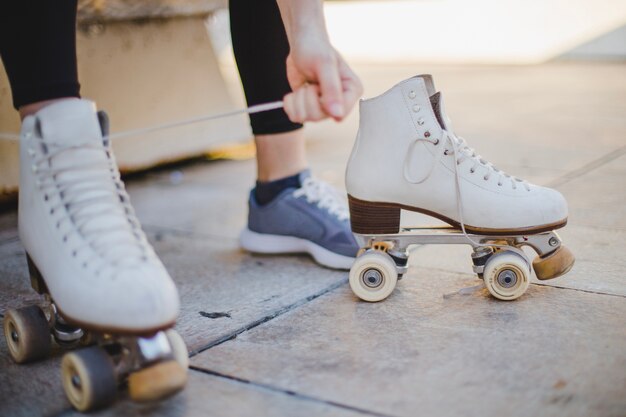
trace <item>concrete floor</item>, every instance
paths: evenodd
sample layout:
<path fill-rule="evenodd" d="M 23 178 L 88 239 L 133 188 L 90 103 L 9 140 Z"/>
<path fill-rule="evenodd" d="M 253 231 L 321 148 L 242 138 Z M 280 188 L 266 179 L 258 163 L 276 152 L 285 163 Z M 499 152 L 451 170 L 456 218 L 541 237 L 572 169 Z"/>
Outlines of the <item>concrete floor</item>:
<path fill-rule="evenodd" d="M 458 291 L 479 284 L 471 270 L 467 247 L 420 247 L 411 254 L 409 272 L 389 299 L 376 305 L 357 301 L 347 285 L 347 273 L 318 268 L 307 256 L 261 257 L 240 252 L 236 238 L 246 216 L 246 195 L 255 175 L 253 160 L 209 162 L 153 172 L 127 182 L 133 203 L 151 240 L 181 290 L 182 312 L 177 326 L 192 355 L 189 385 L 184 392 L 160 404 L 136 405 L 122 397 L 114 407 L 96 414 L 106 416 L 309 416 L 313 415 L 456 416 L 626 416 L 626 262 L 623 257 L 626 235 L 626 65 L 555 63 L 528 67 L 491 67 L 357 66 L 370 97 L 415 72 L 434 72 L 458 131 L 487 158 L 506 171 L 538 183 L 553 185 L 565 194 L 570 204 L 570 224 L 559 233 L 578 258 L 574 269 L 565 277 L 542 283 L 534 281 L 525 297 L 513 302 L 500 302 L 489 297 L 486 290 Z M 0 416 L 74 416 L 63 393 L 59 375 L 60 350 L 48 360 L 20 367 L 11 363 L 3 340 L 0 344 Z M 323 123 L 308 127 L 310 158 L 314 173 L 340 187 L 358 121 L 356 113 L 343 124 Z M 16 231 L 16 213 L 0 214 L 0 312 L 38 299 L 28 285 L 26 264 Z M 217 311 L 229 314 L 213 320 L 206 315 Z M 406 217 L 407 222 L 423 219 Z"/>

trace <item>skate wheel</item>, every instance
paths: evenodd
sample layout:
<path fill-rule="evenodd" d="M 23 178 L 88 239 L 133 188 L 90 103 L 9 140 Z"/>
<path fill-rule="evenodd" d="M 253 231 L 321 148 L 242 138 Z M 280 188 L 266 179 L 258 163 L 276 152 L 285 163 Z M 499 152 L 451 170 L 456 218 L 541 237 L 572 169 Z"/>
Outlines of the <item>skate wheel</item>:
<path fill-rule="evenodd" d="M 179 363 L 182 368 L 186 370 L 189 366 L 189 356 L 186 345 L 183 339 L 177 331 L 172 329 L 168 329 L 165 333 L 168 340 L 172 349 L 173 356 L 175 360 Z"/>
<path fill-rule="evenodd" d="M 575 261 L 575 258 L 572 252 L 565 246 L 561 245 L 560 247 L 550 254 L 544 257 L 536 257 L 533 263 L 533 268 L 538 279 L 542 280 L 546 280 L 555 278 L 565 274 L 572 268 Z"/>
<path fill-rule="evenodd" d="M 68 353 L 63 358 L 61 366 L 63 386 L 67 397 L 71 404 L 78 410 L 83 412 L 101 408 L 110 404 L 114 401 L 117 393 L 117 381 L 114 364 L 107 352 L 97 346 L 87 348 Z"/>
<path fill-rule="evenodd" d="M 132 373 L 128 379 L 128 385 L 130 398 L 134 401 L 139 402 L 146 402 L 160 400 L 176 393 L 182 389 L 185 385 L 187 380 L 187 370 L 182 368 L 179 362 L 175 360 L 168 360 L 150 366 Z"/>
<path fill-rule="evenodd" d="M 393 291 L 397 283 L 398 275 L 395 263 L 390 256 L 385 253 L 376 251 L 364 253 L 356 259 L 350 271 L 349 278 L 350 287 L 356 296 L 365 301 L 374 302 L 380 301 L 388 297 Z"/>
<path fill-rule="evenodd" d="M 488 291 L 496 298 L 503 300 L 513 300 L 518 298 L 525 293 L 529 286 L 530 282 L 530 270 L 527 261 L 515 252 L 504 250 L 493 255 L 487 262 L 484 269 L 483 278 Z"/>
<path fill-rule="evenodd" d="M 49 355 L 51 348 L 51 336 L 49 324 L 43 311 L 39 306 L 30 306 L 19 309 L 11 309 L 7 311 L 4 320 L 3 328 L 10 355 L 16 363 L 25 363 L 45 358 Z"/>

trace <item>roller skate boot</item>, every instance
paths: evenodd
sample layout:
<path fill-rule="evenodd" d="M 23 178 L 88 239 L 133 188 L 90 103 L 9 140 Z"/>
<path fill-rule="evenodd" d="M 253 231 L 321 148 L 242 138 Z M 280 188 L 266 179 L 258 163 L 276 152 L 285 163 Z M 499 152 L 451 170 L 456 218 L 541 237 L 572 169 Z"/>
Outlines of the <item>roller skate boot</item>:
<path fill-rule="evenodd" d="M 62 360 L 63 387 L 74 408 L 85 411 L 105 406 L 114 400 L 119 387 L 127 384 L 131 399 L 138 401 L 158 400 L 179 391 L 186 384 L 188 357 L 184 341 L 172 328 L 178 314 L 179 300 L 175 285 L 147 241 L 131 206 L 115 162 L 107 135 L 108 124 L 105 113 L 97 113 L 92 102 L 76 99 L 67 99 L 46 107 L 24 120 L 20 140 L 19 234 L 26 253 L 32 286 L 45 300 L 42 304 L 7 311 L 4 320 L 4 332 L 11 356 L 18 364 L 45 358 L 49 353 L 53 342 L 67 348 L 83 348 L 66 353 Z"/>
<path fill-rule="evenodd" d="M 361 247 L 360 255 L 351 269 L 350 282 L 352 290 L 363 300 L 378 301 L 390 296 L 399 277 L 406 272 L 407 247 L 417 244 L 470 244 L 473 248 L 474 270 L 495 298 L 511 301 L 521 296 L 528 287 L 532 267 L 540 280 L 553 279 L 571 270 L 575 258 L 563 245 L 555 230 L 566 225 L 568 213 L 566 201 L 558 191 L 532 184 L 505 173 L 476 153 L 464 139 L 456 135 L 446 114 L 442 94 L 436 91 L 431 75 L 422 75 L 403 81 L 380 96 L 360 102 L 360 124 L 355 144 L 347 166 L 346 179 L 352 229 Z M 419 212 L 449 223 L 449 228 L 400 228 L 400 210 Z M 520 248 L 525 245 L 532 247 L 538 256 L 532 263 Z"/>

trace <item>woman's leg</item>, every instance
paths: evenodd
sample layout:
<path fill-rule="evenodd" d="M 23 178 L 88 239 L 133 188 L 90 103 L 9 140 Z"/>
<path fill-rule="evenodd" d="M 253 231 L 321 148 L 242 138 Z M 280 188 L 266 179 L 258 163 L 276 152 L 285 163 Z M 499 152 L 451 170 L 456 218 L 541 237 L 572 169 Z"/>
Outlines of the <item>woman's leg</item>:
<path fill-rule="evenodd" d="M 252 105 L 280 100 L 291 91 L 287 79 L 285 63 L 289 50 L 289 46 L 279 10 L 275 0 L 230 0 L 231 32 L 234 52 L 248 105 Z M 258 180 L 262 182 L 271 181 L 296 174 L 306 169 L 307 165 L 305 154 L 304 137 L 301 124 L 291 122 L 283 110 L 279 109 L 251 115 L 250 119 L 257 149 L 257 158 Z"/>
<path fill-rule="evenodd" d="M 358 249 L 351 232 L 345 204 L 331 187 L 311 177 L 305 155 L 305 141 L 302 125 L 291 122 L 282 109 L 251 115 L 251 124 L 257 148 L 258 181 L 249 201 L 248 227 L 242 232 L 240 239 L 241 246 L 252 252 L 270 253 L 309 252 L 319 264 L 335 268 L 349 268 Z M 286 59 L 289 53 L 289 45 L 276 0 L 230 0 L 231 32 L 234 52 L 248 105 L 280 100 L 291 91 L 286 75 Z"/>
<path fill-rule="evenodd" d="M 0 15 L 0 54 L 11 85 L 14 107 L 19 110 L 22 118 L 61 98 L 79 97 L 80 86 L 78 81 L 75 40 L 76 36 L 76 8 L 77 0 L 58 0 L 53 2 L 32 0 L 8 1 L 3 7 L 4 11 Z"/>
<path fill-rule="evenodd" d="M 97 113 L 94 102 L 79 99 L 75 44 L 76 0 L 22 0 L 6 2 L 0 16 L 0 52 L 11 83 L 14 105 L 23 116 L 20 138 L 20 183 L 18 213 L 19 233 L 23 247 L 32 263 L 41 273 L 57 307 L 69 322 L 80 322 L 87 329 L 145 333 L 170 327 L 178 315 L 179 301 L 174 284 L 145 237 L 134 215 L 111 153 L 109 142 L 103 138 L 106 128 L 105 116 Z"/>

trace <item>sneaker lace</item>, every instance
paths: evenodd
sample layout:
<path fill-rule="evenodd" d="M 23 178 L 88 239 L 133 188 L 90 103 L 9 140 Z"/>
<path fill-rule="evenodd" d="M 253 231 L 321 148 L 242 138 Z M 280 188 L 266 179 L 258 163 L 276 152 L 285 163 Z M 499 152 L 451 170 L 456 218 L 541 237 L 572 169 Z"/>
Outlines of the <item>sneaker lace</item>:
<path fill-rule="evenodd" d="M 55 226 L 64 229 L 63 239 L 66 243 L 73 234 L 79 236 L 71 252 L 74 257 L 83 256 L 83 267 L 94 260 L 94 253 L 100 263 L 95 267 L 98 273 L 105 268 L 119 266 L 135 266 L 155 255 L 149 245 L 131 205 L 112 154 L 102 142 L 89 142 L 69 145 L 42 138 L 37 138 L 45 152 L 34 160 L 33 168 L 37 176 L 36 184 L 44 193 L 44 199 L 58 198 L 50 209 L 50 213 L 63 212 Z M 66 152 L 79 151 L 86 156 L 86 152 L 93 153 L 99 160 L 81 164 L 66 164 L 59 166 L 53 165 L 53 161 Z M 105 228 L 99 224 L 104 217 L 109 221 Z M 85 251 L 88 246 L 93 251 Z M 104 151 L 106 158 L 101 158 Z"/>
<path fill-rule="evenodd" d="M 332 186 L 322 181 L 309 177 L 304 179 L 300 188 L 294 191 L 293 195 L 297 198 L 301 197 L 305 197 L 308 203 L 316 204 L 319 208 L 324 209 L 339 220 L 345 220 L 349 218 L 349 212 L 345 201 L 342 195 Z"/>

